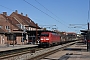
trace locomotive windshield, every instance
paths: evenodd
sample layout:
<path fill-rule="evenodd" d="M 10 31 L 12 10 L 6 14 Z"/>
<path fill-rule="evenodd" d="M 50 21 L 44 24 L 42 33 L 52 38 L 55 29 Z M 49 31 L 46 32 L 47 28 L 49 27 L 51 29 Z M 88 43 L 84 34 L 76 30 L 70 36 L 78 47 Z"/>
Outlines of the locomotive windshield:
<path fill-rule="evenodd" d="M 49 37 L 49 34 L 41 34 L 41 36 L 48 37 Z"/>

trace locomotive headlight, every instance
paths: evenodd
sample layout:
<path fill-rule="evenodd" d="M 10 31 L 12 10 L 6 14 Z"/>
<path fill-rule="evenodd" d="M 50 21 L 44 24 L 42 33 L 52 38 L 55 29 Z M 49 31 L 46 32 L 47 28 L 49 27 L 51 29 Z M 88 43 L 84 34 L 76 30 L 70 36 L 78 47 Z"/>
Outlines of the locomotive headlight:
<path fill-rule="evenodd" d="M 50 40 L 48 38 L 45 40 Z"/>
<path fill-rule="evenodd" d="M 43 40 L 42 38 L 41 40 Z"/>

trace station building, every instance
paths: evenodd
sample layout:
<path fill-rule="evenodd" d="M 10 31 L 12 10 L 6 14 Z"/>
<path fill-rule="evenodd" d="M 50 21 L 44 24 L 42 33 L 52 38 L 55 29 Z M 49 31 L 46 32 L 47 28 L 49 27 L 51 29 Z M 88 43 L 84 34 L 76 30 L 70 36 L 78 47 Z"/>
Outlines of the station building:
<path fill-rule="evenodd" d="M 27 14 L 24 16 L 23 13 L 19 14 L 17 10 L 14 12 L 13 11 L 9 17 L 7 14 L 7 12 L 2 12 L 4 13 L 0 14 L 0 44 L 27 44 L 31 38 L 32 39 L 35 40 L 36 32 L 36 31 L 40 30 L 42 30 L 36 23 L 29 18 Z M 31 31 L 35 31 L 34 33 L 30 33 Z"/>

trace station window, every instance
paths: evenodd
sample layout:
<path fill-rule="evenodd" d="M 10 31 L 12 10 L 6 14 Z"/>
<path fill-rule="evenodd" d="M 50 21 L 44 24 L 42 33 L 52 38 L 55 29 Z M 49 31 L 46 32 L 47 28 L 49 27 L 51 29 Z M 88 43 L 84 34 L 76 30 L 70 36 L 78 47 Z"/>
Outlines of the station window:
<path fill-rule="evenodd" d="M 10 29 L 10 27 L 9 26 L 5 26 L 5 29 Z"/>

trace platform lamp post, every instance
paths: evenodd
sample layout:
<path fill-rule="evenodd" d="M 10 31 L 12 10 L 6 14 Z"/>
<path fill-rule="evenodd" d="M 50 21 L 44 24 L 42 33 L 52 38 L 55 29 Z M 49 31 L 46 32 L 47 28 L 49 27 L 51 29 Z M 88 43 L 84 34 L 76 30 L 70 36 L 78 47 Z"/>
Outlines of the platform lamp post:
<path fill-rule="evenodd" d="M 21 34 L 22 35 L 21 40 L 23 46 L 23 30 Z M 22 25 L 21 24 L 21 26 L 22 26 Z"/>
<path fill-rule="evenodd" d="M 22 44 L 24 44 L 24 37 L 25 39 L 24 35 L 26 31 L 25 26 L 22 25 L 23 29 L 22 34 Z"/>

